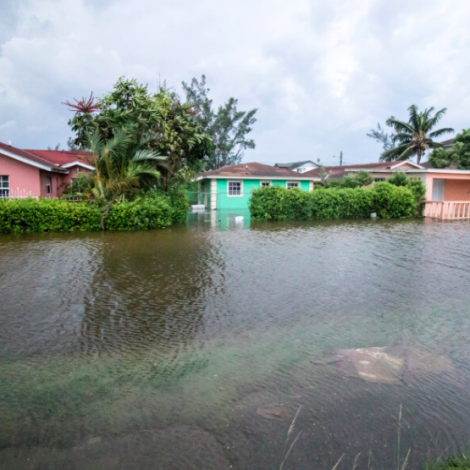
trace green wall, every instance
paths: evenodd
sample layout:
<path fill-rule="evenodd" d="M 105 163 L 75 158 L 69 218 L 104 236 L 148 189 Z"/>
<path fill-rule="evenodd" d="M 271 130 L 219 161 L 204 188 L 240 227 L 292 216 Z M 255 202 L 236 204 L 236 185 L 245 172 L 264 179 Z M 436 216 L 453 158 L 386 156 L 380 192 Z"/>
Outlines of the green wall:
<path fill-rule="evenodd" d="M 243 180 L 243 196 L 239 197 L 227 197 L 227 182 L 231 180 L 223 179 L 217 179 L 217 208 L 224 211 L 231 210 L 240 210 L 248 211 L 248 202 L 251 196 L 252 190 L 260 187 L 260 180 Z M 300 190 L 309 191 L 309 181 L 300 181 Z M 286 187 L 286 180 L 273 180 L 271 184 Z M 208 189 L 210 193 L 210 184 L 209 180 L 203 180 L 203 182 L 207 182 L 203 189 L 209 188 Z"/>

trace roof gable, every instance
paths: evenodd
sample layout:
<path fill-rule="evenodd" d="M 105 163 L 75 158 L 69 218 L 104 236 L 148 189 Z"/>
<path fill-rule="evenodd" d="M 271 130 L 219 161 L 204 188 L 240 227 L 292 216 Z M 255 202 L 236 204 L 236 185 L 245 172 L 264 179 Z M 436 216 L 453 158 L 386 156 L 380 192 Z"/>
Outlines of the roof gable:
<path fill-rule="evenodd" d="M 76 165 L 93 170 L 91 154 L 89 152 L 79 151 L 33 150 L 23 150 L 0 142 L 0 153 L 6 156 L 22 162 L 23 163 L 48 171 L 53 171 L 63 173 L 67 173 L 67 168 Z"/>

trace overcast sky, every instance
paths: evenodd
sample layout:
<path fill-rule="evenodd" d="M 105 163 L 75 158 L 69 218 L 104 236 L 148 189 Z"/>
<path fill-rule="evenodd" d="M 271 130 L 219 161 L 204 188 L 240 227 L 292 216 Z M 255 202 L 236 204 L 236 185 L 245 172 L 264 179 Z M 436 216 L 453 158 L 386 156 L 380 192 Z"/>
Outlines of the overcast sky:
<path fill-rule="evenodd" d="M 366 136 L 367 131 L 392 115 L 405 120 L 410 103 L 423 107 L 449 108 L 441 124 L 459 131 L 470 126 L 470 0 L 185 0 L 0 0 L 0 140 L 21 148 L 44 148 L 61 143 L 63 149 L 70 134 L 67 122 L 72 114 L 60 102 L 88 95 L 92 91 L 99 96 L 109 91 L 120 76 L 133 77 L 155 89 L 160 79 L 181 92 L 181 82 L 205 74 L 215 103 L 220 104 L 230 96 L 239 98 L 239 109 L 259 108 L 252 136 L 256 142 L 256 149 L 246 151 L 244 161 L 274 162 L 321 158 L 322 163 L 330 163 L 341 150 L 347 163 L 377 161 L 382 147 Z"/>

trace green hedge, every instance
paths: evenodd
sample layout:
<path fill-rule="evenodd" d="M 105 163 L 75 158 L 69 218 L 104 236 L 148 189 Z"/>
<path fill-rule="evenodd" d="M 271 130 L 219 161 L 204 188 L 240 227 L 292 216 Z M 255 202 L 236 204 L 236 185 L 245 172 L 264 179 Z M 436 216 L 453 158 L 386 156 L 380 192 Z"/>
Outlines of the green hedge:
<path fill-rule="evenodd" d="M 0 233 L 64 232 L 75 231 L 100 231 L 101 211 L 99 207 L 88 203 L 72 202 L 56 199 L 22 199 L 0 201 Z M 105 229 L 110 231 L 143 230 L 168 227 L 173 223 L 182 223 L 186 218 L 189 206 L 184 192 L 176 191 L 172 193 L 147 195 L 134 201 L 115 204 L 105 218 Z"/>
<path fill-rule="evenodd" d="M 323 220 L 349 218 L 369 218 L 371 213 L 377 213 L 377 217 L 388 218 L 407 218 L 415 215 L 417 206 L 413 192 L 407 187 L 399 187 L 386 183 L 376 183 L 373 188 L 335 189 L 318 188 L 311 192 L 302 191 L 298 189 L 287 189 L 280 186 L 273 186 L 261 188 L 253 191 L 249 204 L 251 216 L 255 220 Z"/>

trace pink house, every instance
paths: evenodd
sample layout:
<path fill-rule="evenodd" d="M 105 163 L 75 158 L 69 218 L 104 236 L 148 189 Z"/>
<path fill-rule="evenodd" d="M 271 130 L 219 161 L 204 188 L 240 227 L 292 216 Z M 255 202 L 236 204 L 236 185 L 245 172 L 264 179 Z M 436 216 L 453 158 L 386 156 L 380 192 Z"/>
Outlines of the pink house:
<path fill-rule="evenodd" d="M 78 172 L 88 172 L 94 169 L 92 165 L 90 153 L 81 151 L 37 150 L 22 150 L 0 142 L 0 198 L 9 198 L 30 196 L 55 198 L 60 196 L 64 189 L 72 180 Z"/>
<path fill-rule="evenodd" d="M 353 175 L 362 170 L 370 172 L 374 182 L 384 181 L 392 176 L 397 172 L 404 172 L 411 178 L 421 179 L 426 188 L 425 205 L 424 213 L 426 217 L 450 220 L 461 219 L 470 219 L 470 171 L 450 168 L 446 169 L 436 169 L 430 168 L 428 163 L 419 164 L 409 161 L 396 161 L 392 162 L 384 162 L 326 167 L 327 178 L 334 179 L 347 175 Z M 319 176 L 319 168 L 303 174 L 305 176 Z"/>

